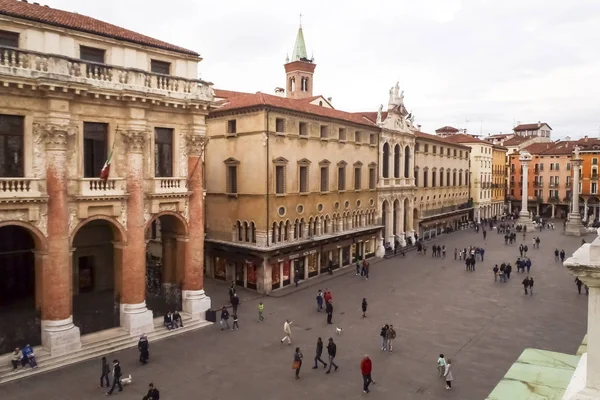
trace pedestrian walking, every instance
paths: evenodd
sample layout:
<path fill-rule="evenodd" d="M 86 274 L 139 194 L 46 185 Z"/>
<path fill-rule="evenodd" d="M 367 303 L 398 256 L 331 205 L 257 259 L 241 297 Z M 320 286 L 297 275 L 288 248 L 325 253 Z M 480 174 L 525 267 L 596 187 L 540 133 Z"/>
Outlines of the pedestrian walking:
<path fill-rule="evenodd" d="M 452 361 L 449 359 L 447 359 L 446 362 L 444 376 L 446 383 L 446 390 L 450 390 L 452 387 L 453 376 L 451 371 Z"/>
<path fill-rule="evenodd" d="M 237 327 L 238 331 L 239 329 L 238 317 L 236 312 L 234 312 L 232 318 L 233 316 L 233 323 L 232 330 L 235 330 Z"/>
<path fill-rule="evenodd" d="M 139 362 L 145 365 L 148 361 L 149 357 L 149 343 L 146 334 L 143 334 L 140 338 L 138 342 L 138 349 L 140 353 Z"/>
<path fill-rule="evenodd" d="M 233 298 L 232 299 L 232 310 L 233 314 L 237 314 L 237 310 L 240 302 L 239 296 L 238 298 L 237 294 L 234 294 Z"/>
<path fill-rule="evenodd" d="M 327 347 L 329 359 L 329 368 L 325 374 L 329 374 L 332 366 L 335 367 L 335 371 L 339 370 L 338 369 L 338 366 L 334 361 L 337 351 L 337 347 L 335 343 L 332 338 L 329 338 L 329 341 Z"/>
<path fill-rule="evenodd" d="M 264 321 L 264 315 L 263 317 L 264 309 L 264 305 L 261 300 L 258 305 L 258 320 L 259 322 Z"/>
<path fill-rule="evenodd" d="M 389 325 L 385 324 L 381 329 L 380 335 L 382 338 L 382 346 L 381 350 L 384 351 L 386 348 L 387 350 L 387 330 L 389 329 Z"/>
<path fill-rule="evenodd" d="M 531 297 L 533 295 L 533 291 L 534 281 L 532 277 L 529 277 L 529 293 Z"/>
<path fill-rule="evenodd" d="M 231 303 L 233 302 L 233 298 L 236 293 L 235 285 L 235 281 L 232 281 L 231 285 L 228 291 L 230 300 L 230 304 Z"/>
<path fill-rule="evenodd" d="M 438 377 L 440 377 L 444 376 L 445 371 L 446 361 L 444 355 L 445 354 L 440 354 L 438 359 L 437 361 Z"/>
<path fill-rule="evenodd" d="M 389 328 L 386 333 L 387 349 L 391 354 L 393 350 L 393 342 L 396 337 L 396 332 L 393 327 L 393 325 L 390 325 Z"/>
<path fill-rule="evenodd" d="M 368 304 L 366 298 L 363 298 L 362 303 L 362 317 L 365 318 L 366 316 L 367 308 Z"/>
<path fill-rule="evenodd" d="M 559 250 L 557 249 L 554 250 L 555 261 L 556 263 L 559 259 Z"/>
<path fill-rule="evenodd" d="M 564 262 L 565 257 L 565 253 L 564 249 L 560 251 L 560 256 L 561 262 Z"/>
<path fill-rule="evenodd" d="M 369 273 L 370 265 L 365 259 L 363 262 L 364 276 L 367 281 L 369 278 Z"/>
<path fill-rule="evenodd" d="M 220 320 L 221 330 L 222 332 L 224 329 L 224 325 L 226 325 L 228 330 L 230 327 L 228 323 L 228 320 L 230 316 L 226 306 L 223 306 L 221 312 L 221 316 Z"/>
<path fill-rule="evenodd" d="M 454 250 L 454 260 L 457 260 L 457 254 L 458 252 L 456 247 Z"/>
<path fill-rule="evenodd" d="M 106 382 L 106 388 L 110 387 L 109 377 L 110 371 L 110 367 L 107 361 L 106 357 L 102 357 L 101 362 L 101 372 L 100 383 L 99 387 L 101 388 L 104 387 L 103 383 Z"/>
<path fill-rule="evenodd" d="M 497 280 L 497 278 L 499 270 L 498 265 L 496 264 L 493 269 L 494 277 L 494 282 L 498 281 Z"/>
<path fill-rule="evenodd" d="M 506 265 L 505 270 L 505 275 L 507 279 L 510 279 L 510 276 L 512 271 L 512 267 L 510 263 Z"/>
<path fill-rule="evenodd" d="M 148 391 L 147 393 L 143 398 L 142 400 L 159 400 L 160 398 L 160 394 L 158 390 L 158 388 L 157 390 L 152 382 L 151 384 L 150 382 Z"/>
<path fill-rule="evenodd" d="M 300 348 L 296 347 L 294 355 L 293 369 L 295 369 L 295 379 L 299 379 L 299 375 L 302 363 L 303 358 L 303 354 L 300 352 Z"/>
<path fill-rule="evenodd" d="M 288 342 L 288 345 L 291 345 L 292 341 L 291 332 L 291 325 L 292 325 L 294 321 L 292 321 L 290 322 L 287 318 L 286 321 L 284 323 L 284 332 L 285 336 L 281 339 L 281 343 L 283 343 L 287 338 Z"/>
<path fill-rule="evenodd" d="M 581 294 L 581 290 L 583 283 L 578 277 L 576 277 L 575 282 L 575 283 L 577 286 L 579 296 Z"/>
<path fill-rule="evenodd" d="M 528 294 L 529 282 L 529 278 L 527 275 L 524 280 L 523 279 L 522 284 L 524 288 L 524 294 L 526 295 Z"/>
<path fill-rule="evenodd" d="M 357 259 L 356 264 L 356 276 L 363 275 L 364 269 L 362 271 L 361 268 L 360 263 Z"/>
<path fill-rule="evenodd" d="M 323 292 L 319 289 L 316 297 L 317 307 L 317 311 L 320 312 L 323 308 Z"/>
<path fill-rule="evenodd" d="M 113 383 L 111 388 L 106 394 L 107 396 L 112 395 L 113 391 L 114 391 L 115 387 L 119 386 L 119 392 L 123 392 L 123 388 L 121 383 L 121 379 L 122 373 L 119 361 L 117 359 L 113 360 Z"/>
<path fill-rule="evenodd" d="M 313 369 L 317 369 L 318 367 L 318 362 L 320 362 L 323 364 L 323 368 L 327 368 L 327 363 L 324 362 L 321 358 L 321 357 L 323 350 L 323 343 L 321 337 L 318 337 L 316 348 L 316 352 L 314 360 L 314 365 Z"/>
<path fill-rule="evenodd" d="M 327 325 L 328 324 L 332 324 L 333 306 L 331 301 L 330 301 L 326 303 Z"/>
<path fill-rule="evenodd" d="M 371 374 L 372 370 L 372 363 L 368 355 L 365 355 L 362 360 L 360 366 L 363 379 L 363 392 L 365 393 L 369 393 L 369 386 L 372 382 Z"/>

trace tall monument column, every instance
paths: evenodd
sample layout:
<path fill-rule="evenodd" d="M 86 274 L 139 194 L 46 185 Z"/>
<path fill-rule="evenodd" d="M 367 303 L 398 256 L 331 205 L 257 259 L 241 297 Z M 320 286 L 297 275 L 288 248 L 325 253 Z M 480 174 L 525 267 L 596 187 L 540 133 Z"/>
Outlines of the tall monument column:
<path fill-rule="evenodd" d="M 189 226 L 187 250 L 184 272 L 182 297 L 183 303 L 183 311 L 191 315 L 193 319 L 204 319 L 206 310 L 211 307 L 211 300 L 206 295 L 203 288 L 204 254 L 204 199 L 203 176 L 203 163 L 204 153 L 208 140 L 207 136 L 196 134 L 188 134 L 187 139 L 188 161 L 188 188 L 191 193 L 189 200 Z"/>
<path fill-rule="evenodd" d="M 525 150 L 521 150 L 519 160 L 522 167 L 522 178 L 523 182 L 522 189 L 522 201 L 521 210 L 519 214 L 519 218 L 517 224 L 527 227 L 527 231 L 533 231 L 534 229 L 532 221 L 527 208 L 528 202 L 528 168 L 532 158 L 531 154 Z"/>
<path fill-rule="evenodd" d="M 35 124 L 34 129 L 41 130 L 40 134 L 46 144 L 46 181 L 48 196 L 47 251 L 46 262 L 42 271 L 43 291 L 43 296 L 41 312 L 42 345 L 54 355 L 64 354 L 81 348 L 80 331 L 73 323 L 72 308 L 72 272 L 70 258 L 69 222 L 67 183 L 68 176 L 67 169 L 67 144 L 68 136 L 75 133 L 72 127 L 54 124 Z"/>
<path fill-rule="evenodd" d="M 591 243 L 583 244 L 573 255 L 564 262 L 564 266 L 568 268 L 569 273 L 577 277 L 589 287 L 588 307 L 587 352 L 583 354 L 562 400 L 591 400 L 600 398 L 600 236 Z M 600 228 L 597 233 L 600 234 Z"/>
<path fill-rule="evenodd" d="M 131 336 L 137 336 L 142 333 L 152 332 L 154 328 L 152 312 L 147 309 L 145 299 L 146 283 L 146 256 L 144 202 L 144 146 L 148 139 L 149 133 L 145 130 L 127 130 L 121 132 L 127 147 L 127 174 L 126 178 L 128 195 L 127 204 L 127 247 L 124 252 L 122 274 L 122 289 L 120 295 L 121 310 L 120 317 L 121 326 L 130 332 Z"/>
<path fill-rule="evenodd" d="M 568 216 L 568 220 L 565 229 L 565 234 L 575 236 L 581 236 L 586 234 L 586 230 L 581 221 L 581 216 L 579 210 L 579 192 L 580 168 L 582 164 L 582 160 L 579 155 L 579 147 L 576 146 L 571 161 L 572 163 L 573 179 L 572 206 L 571 211 Z"/>

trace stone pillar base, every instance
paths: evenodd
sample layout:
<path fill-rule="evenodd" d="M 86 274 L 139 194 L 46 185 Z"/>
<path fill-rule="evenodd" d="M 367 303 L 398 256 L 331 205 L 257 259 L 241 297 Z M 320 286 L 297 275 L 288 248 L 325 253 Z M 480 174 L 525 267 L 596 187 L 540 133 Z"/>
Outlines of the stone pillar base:
<path fill-rule="evenodd" d="M 201 290 L 182 290 L 183 306 L 183 311 L 191 316 L 193 320 L 205 320 L 205 313 L 211 306 L 211 298 L 205 295 L 205 291 L 201 289 Z"/>
<path fill-rule="evenodd" d="M 405 235 L 403 234 L 398 236 L 398 240 L 401 248 L 406 246 L 406 242 Z"/>
<path fill-rule="evenodd" d="M 383 238 L 378 238 L 377 241 L 378 241 L 377 248 L 375 253 L 376 257 L 381 258 L 383 258 L 385 254 L 385 248 L 383 242 Z"/>
<path fill-rule="evenodd" d="M 519 213 L 519 217 L 515 224 L 525 226 L 527 227 L 527 233 L 532 232 L 535 230 L 533 224 L 533 222 L 528 212 L 524 212 L 522 211 Z"/>
<path fill-rule="evenodd" d="M 72 316 L 63 320 L 41 320 L 42 334 L 42 346 L 49 351 L 52 356 L 63 355 L 81 349 L 80 333 L 80 329 L 74 325 Z"/>
<path fill-rule="evenodd" d="M 142 334 L 152 332 L 154 328 L 153 316 L 152 311 L 147 309 L 145 300 L 144 302 L 137 304 L 120 304 L 120 320 L 121 326 L 129 332 L 132 337 L 140 336 Z"/>
<path fill-rule="evenodd" d="M 565 235 L 576 236 L 584 236 L 587 232 L 581 221 L 581 216 L 577 213 L 570 213 L 568 216 L 568 220 L 566 224 L 565 231 Z"/>
<path fill-rule="evenodd" d="M 587 358 L 588 354 L 584 353 L 579 361 L 576 369 L 567 388 L 563 397 L 563 400 L 595 400 L 600 398 L 600 391 L 586 387 L 587 369 Z"/>

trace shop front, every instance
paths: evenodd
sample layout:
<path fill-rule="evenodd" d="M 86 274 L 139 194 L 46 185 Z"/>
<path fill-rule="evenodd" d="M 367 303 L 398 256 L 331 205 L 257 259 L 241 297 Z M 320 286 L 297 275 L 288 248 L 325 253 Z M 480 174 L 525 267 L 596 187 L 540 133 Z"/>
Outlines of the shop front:
<path fill-rule="evenodd" d="M 236 285 L 256 290 L 258 285 L 257 279 L 258 273 L 258 269 L 262 267 L 262 258 L 243 249 L 235 249 L 238 251 L 233 251 L 230 249 L 222 248 L 215 246 L 207 246 L 207 250 L 205 258 L 205 272 L 206 276 L 229 282 L 235 281 Z"/>
<path fill-rule="evenodd" d="M 428 240 L 443 234 L 452 232 L 460 229 L 461 225 L 469 220 L 469 210 L 461 210 L 461 212 L 457 214 L 451 215 L 446 214 L 424 219 L 419 222 L 419 237 Z"/>

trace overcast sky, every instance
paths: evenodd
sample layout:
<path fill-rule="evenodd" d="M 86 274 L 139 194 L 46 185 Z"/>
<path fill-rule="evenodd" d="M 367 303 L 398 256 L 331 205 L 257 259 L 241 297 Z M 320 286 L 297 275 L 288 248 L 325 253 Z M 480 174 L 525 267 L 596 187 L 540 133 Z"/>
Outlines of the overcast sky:
<path fill-rule="evenodd" d="M 292 54 L 300 13 L 309 56 L 313 53 L 317 65 L 313 92 L 332 98 L 336 108 L 348 111 L 376 110 L 379 104 L 387 102 L 389 89 L 398 79 L 405 94 L 405 106 L 414 112 L 423 131 L 432 132 L 445 124 L 467 129 L 471 134 L 509 132 L 516 122 L 547 121 L 554 130 L 553 138 L 591 136 L 600 137 L 600 0 L 456 0 L 332 1 L 236 0 L 218 1 L 190 0 L 113 0 L 93 1 L 67 0 L 38 0 L 49 6 L 88 15 L 199 52 L 204 59 L 200 66 L 201 78 L 214 82 L 216 88 L 243 91 L 273 93 L 274 88 L 285 84 L 283 64 L 287 53 Z"/>

